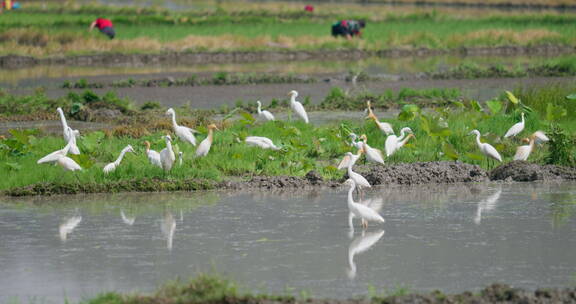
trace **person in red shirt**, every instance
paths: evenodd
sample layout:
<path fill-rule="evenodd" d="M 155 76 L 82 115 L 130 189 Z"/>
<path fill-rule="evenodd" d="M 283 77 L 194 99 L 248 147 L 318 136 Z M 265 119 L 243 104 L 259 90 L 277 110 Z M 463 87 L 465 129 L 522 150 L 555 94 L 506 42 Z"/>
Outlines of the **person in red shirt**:
<path fill-rule="evenodd" d="M 92 31 L 96 26 L 100 31 L 100 32 L 106 35 L 111 39 L 115 38 L 115 33 L 112 22 L 108 19 L 103 18 L 99 17 L 90 25 L 90 27 L 89 31 Z"/>

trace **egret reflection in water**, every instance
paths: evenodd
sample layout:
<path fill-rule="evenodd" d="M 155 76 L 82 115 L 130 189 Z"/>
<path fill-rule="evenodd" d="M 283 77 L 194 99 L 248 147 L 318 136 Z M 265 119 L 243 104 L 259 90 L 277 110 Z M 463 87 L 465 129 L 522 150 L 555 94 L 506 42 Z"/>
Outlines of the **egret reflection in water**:
<path fill-rule="evenodd" d="M 496 204 L 499 199 L 502 192 L 503 191 L 500 187 L 497 191 L 485 199 L 479 202 L 478 203 L 476 215 L 474 218 L 474 223 L 478 225 L 481 223 L 482 213 L 483 213 L 494 210 L 496 208 Z"/>
<path fill-rule="evenodd" d="M 161 230 L 162 234 L 167 240 L 167 248 L 172 251 L 173 245 L 173 239 L 176 227 L 176 222 L 171 212 L 165 212 L 164 217 L 162 220 L 161 225 Z"/>
<path fill-rule="evenodd" d="M 121 210 L 120 213 L 123 223 L 127 225 L 131 226 L 133 225 L 135 221 L 135 217 L 127 217 L 124 212 L 125 211 Z"/>
<path fill-rule="evenodd" d="M 68 218 L 63 221 L 59 226 L 59 235 L 62 242 L 64 242 L 67 240 L 68 234 L 72 233 L 75 228 L 79 225 L 83 218 L 79 215 L 75 215 L 73 216 Z"/>
<path fill-rule="evenodd" d="M 349 268 L 347 271 L 347 275 L 349 279 L 355 279 L 357 272 L 357 268 L 354 259 L 355 255 L 362 253 L 366 251 L 376 244 L 382 237 L 385 233 L 384 229 L 372 232 L 365 232 L 363 231 L 361 235 L 355 238 L 350 244 L 348 250 L 348 260 Z"/>

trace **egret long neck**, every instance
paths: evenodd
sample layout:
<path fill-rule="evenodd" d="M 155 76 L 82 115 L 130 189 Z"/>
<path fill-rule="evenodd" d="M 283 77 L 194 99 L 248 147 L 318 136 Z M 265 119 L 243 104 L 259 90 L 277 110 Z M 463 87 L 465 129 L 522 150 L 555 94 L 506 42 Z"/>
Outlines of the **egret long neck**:
<path fill-rule="evenodd" d="M 174 128 L 178 127 L 176 120 L 175 113 L 173 112 L 171 113 L 172 117 L 172 121 L 173 125 Z"/>
<path fill-rule="evenodd" d="M 481 149 L 482 143 L 480 141 L 480 133 L 477 133 L 476 136 L 476 140 L 478 147 L 480 147 Z"/>
<path fill-rule="evenodd" d="M 169 154 L 173 154 L 173 150 L 172 147 L 171 142 L 170 140 L 166 140 L 166 146 L 168 150 L 171 153 Z"/>
<path fill-rule="evenodd" d="M 261 112 L 261 104 L 258 104 L 257 110 L 258 114 L 261 114 L 262 110 Z"/>
<path fill-rule="evenodd" d="M 114 163 L 117 165 L 119 165 L 121 162 L 124 156 L 127 151 L 127 149 L 123 149 L 120 154 L 119 156 Z"/>
<path fill-rule="evenodd" d="M 348 198 L 347 202 L 349 207 L 353 205 L 354 204 L 353 197 L 353 192 L 355 189 L 357 184 L 353 183 L 350 188 L 348 192 Z"/>
<path fill-rule="evenodd" d="M 290 100 L 291 104 L 294 104 L 296 101 L 296 94 L 292 94 Z"/>
<path fill-rule="evenodd" d="M 410 136 L 406 136 L 406 137 L 402 139 L 399 143 L 399 146 L 402 146 L 409 140 Z"/>
<path fill-rule="evenodd" d="M 60 109 L 58 112 L 60 116 L 61 122 L 65 131 L 66 131 L 68 127 L 66 119 L 62 110 Z"/>

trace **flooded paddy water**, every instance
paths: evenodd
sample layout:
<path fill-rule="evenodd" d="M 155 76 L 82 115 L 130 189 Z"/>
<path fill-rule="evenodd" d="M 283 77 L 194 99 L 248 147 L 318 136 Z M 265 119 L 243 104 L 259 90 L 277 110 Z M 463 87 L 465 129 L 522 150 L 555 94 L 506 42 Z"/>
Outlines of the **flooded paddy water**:
<path fill-rule="evenodd" d="M 302 290 L 315 297 L 348 298 L 369 294 L 369 289 L 393 291 L 401 286 L 413 291 L 441 290 L 447 292 L 476 290 L 496 281 L 525 288 L 573 286 L 576 282 L 576 182 L 539 183 L 432 185 L 413 187 L 379 187 L 367 193 L 365 198 L 383 202 L 382 214 L 387 221 L 382 225 L 371 225 L 365 233 L 356 221 L 354 231 L 349 228 L 345 189 L 337 190 L 318 189 L 300 193 L 259 191 L 225 193 L 221 192 L 59 196 L 40 198 L 0 199 L 0 302 L 17 299 L 45 303 L 61 303 L 65 299 L 76 301 L 106 291 L 135 292 L 152 292 L 157 286 L 177 277 L 187 279 L 201 272 L 224 274 L 251 291 L 299 294 Z"/>

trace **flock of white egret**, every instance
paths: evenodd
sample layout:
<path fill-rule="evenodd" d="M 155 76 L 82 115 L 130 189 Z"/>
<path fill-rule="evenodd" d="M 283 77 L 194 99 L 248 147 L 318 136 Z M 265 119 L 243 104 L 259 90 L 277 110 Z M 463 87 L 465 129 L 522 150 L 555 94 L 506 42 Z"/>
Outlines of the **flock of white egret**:
<path fill-rule="evenodd" d="M 344 184 L 349 186 L 348 203 L 351 218 L 356 217 L 362 220 L 362 227 L 367 227 L 369 221 L 381 223 L 385 221 L 375 210 L 360 203 L 354 202 L 352 194 L 355 189 L 359 192 L 363 188 L 371 187 L 370 183 L 360 174 L 353 171 L 353 166 L 363 153 L 368 161 L 377 163 L 384 164 L 384 158 L 381 150 L 368 146 L 366 135 L 358 136 L 352 133 L 350 145 L 357 149 L 357 153 L 347 152 L 337 169 L 347 169 L 349 179 Z M 63 129 L 63 136 L 67 143 L 64 148 L 51 153 L 37 161 L 38 164 L 45 163 L 56 163 L 66 170 L 74 171 L 83 169 L 71 158 L 67 157 L 67 153 L 76 154 L 81 154 L 75 141 L 80 132 L 69 127 L 62 109 L 58 107 Z M 398 137 L 391 124 L 379 120 L 373 112 L 369 100 L 367 106 L 368 119 L 372 119 L 386 138 L 385 143 L 385 157 L 390 157 L 407 143 L 410 138 L 414 136 L 413 131 L 407 127 L 402 128 Z M 150 142 L 145 142 L 147 157 L 151 165 L 170 171 L 177 160 L 172 145 L 172 139 L 170 135 L 164 136 L 166 147 L 159 152 L 150 149 Z M 183 142 L 196 147 L 195 130 L 184 126 L 178 125 L 175 111 L 171 108 L 166 111 L 166 115 L 171 117 L 173 130 L 177 137 Z M 536 144 L 550 140 L 542 131 L 537 131 L 527 140 L 528 145 L 518 147 L 513 160 L 526 160 Z M 480 141 L 481 133 L 477 130 L 473 130 L 469 135 L 476 135 L 476 142 L 480 151 L 488 158 L 502 162 L 502 158 L 496 149 L 491 145 Z M 215 124 L 207 125 L 208 135 L 198 146 L 195 152 L 195 157 L 204 157 L 209 153 L 213 140 L 215 130 L 219 130 Z M 304 123 L 309 123 L 308 115 L 303 105 L 296 100 L 298 92 L 293 90 L 289 92 L 291 109 Z M 244 139 L 246 144 L 259 147 L 264 149 L 281 150 L 269 138 L 258 136 L 249 136 Z M 103 169 L 104 173 L 110 173 L 119 167 L 125 153 L 134 152 L 133 146 L 128 145 L 121 152 L 116 160 L 106 165 Z M 505 134 L 504 138 L 513 137 L 523 131 L 525 126 L 524 113 L 522 113 L 522 120 L 511 127 Z M 257 114 L 260 119 L 266 121 L 276 120 L 274 115 L 268 111 L 262 110 L 260 101 L 258 101 Z M 182 164 L 182 152 L 179 152 L 179 164 Z"/>

